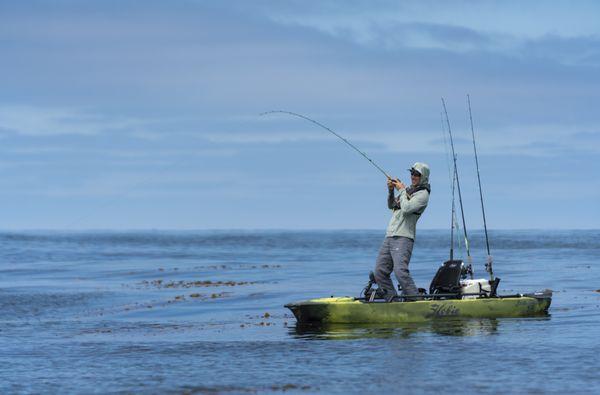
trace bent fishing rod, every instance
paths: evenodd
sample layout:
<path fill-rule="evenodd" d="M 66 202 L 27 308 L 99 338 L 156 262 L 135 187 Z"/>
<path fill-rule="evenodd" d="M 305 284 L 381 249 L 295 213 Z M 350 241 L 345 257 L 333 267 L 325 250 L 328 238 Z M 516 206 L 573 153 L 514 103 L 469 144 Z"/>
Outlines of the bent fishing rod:
<path fill-rule="evenodd" d="M 441 98 L 448 129 L 453 160 L 454 170 L 454 175 L 456 180 L 456 184 L 458 192 L 459 202 L 461 210 L 461 215 L 462 219 L 464 236 L 465 240 L 465 247 L 467 254 L 467 258 L 470 265 L 472 258 L 471 258 L 466 226 L 461 192 L 458 174 L 457 165 L 457 158 L 455 152 L 449 119 L 447 111 L 445 102 L 443 98 Z"/>
<path fill-rule="evenodd" d="M 357 152 L 372 164 L 376 168 L 390 180 L 395 180 L 378 165 L 362 151 L 355 146 L 346 139 L 328 127 L 317 121 L 301 114 L 289 111 L 281 110 L 274 110 L 261 113 L 260 116 L 264 116 L 277 113 L 291 115 L 303 119 L 312 123 L 331 133 L 341 140 Z"/>
<path fill-rule="evenodd" d="M 467 94 L 467 98 L 469 114 L 470 123 L 472 135 L 472 139 L 474 151 L 479 189 L 481 205 L 483 220 L 486 243 L 487 252 L 486 271 L 489 273 L 491 281 L 494 281 L 494 277 L 492 263 L 492 258 L 490 252 L 489 240 L 488 235 L 484 205 L 480 176 L 480 172 L 478 162 L 478 158 L 476 146 L 472 115 L 471 109 L 470 96 L 471 95 Z"/>

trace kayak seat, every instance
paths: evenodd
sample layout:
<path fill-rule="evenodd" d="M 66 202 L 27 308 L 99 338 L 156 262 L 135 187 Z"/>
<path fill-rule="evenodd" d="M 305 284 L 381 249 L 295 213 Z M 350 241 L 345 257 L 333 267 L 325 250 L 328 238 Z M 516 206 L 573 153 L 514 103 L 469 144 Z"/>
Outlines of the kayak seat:
<path fill-rule="evenodd" d="M 460 280 L 464 265 L 462 260 L 448 260 L 441 265 L 434 276 L 430 285 L 430 294 L 450 293 L 458 295 L 460 290 Z"/>

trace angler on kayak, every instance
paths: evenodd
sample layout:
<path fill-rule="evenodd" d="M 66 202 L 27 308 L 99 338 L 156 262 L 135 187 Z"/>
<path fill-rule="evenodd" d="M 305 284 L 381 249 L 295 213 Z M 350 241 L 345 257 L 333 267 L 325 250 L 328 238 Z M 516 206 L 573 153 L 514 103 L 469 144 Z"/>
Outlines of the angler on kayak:
<path fill-rule="evenodd" d="M 392 216 L 388 225 L 385 238 L 380 248 L 374 271 L 375 280 L 384 294 L 382 296 L 388 301 L 393 301 L 397 294 L 390 276 L 393 271 L 397 279 L 403 295 L 415 295 L 419 293 L 408 268 L 412 253 L 416 232 L 416 223 L 425 210 L 427 206 L 431 189 L 428 182 L 430 172 L 428 164 L 417 162 L 409 169 L 411 176 L 411 186 L 407 188 L 400 180 L 387 179 L 388 191 L 388 208 L 392 210 Z M 399 196 L 395 196 L 395 189 L 399 189 Z"/>
<path fill-rule="evenodd" d="M 479 318 L 526 317 L 547 314 L 552 300 L 552 291 L 548 289 L 527 294 L 498 295 L 497 290 L 500 279 L 493 274 L 480 178 L 473 128 L 472 135 L 478 178 L 487 252 L 485 267 L 490 279 L 474 278 L 467 235 L 453 139 L 444 100 L 442 100 L 453 159 L 452 196 L 449 259 L 442 263 L 433 277 L 428 290 L 416 287 L 408 269 L 416 233 L 416 223 L 427 206 L 431 189 L 429 183 L 430 169 L 425 163 L 416 162 L 411 169 L 411 185 L 408 189 L 402 182 L 393 178 L 369 157 L 346 139 L 326 126 L 303 115 L 286 111 L 272 111 L 264 114 L 282 113 L 302 118 L 333 134 L 371 163 L 388 181 L 388 206 L 392 211 L 392 216 L 376 262 L 375 270 L 369 274 L 369 281 L 358 297 L 337 297 L 319 298 L 289 303 L 284 306 L 291 310 L 299 324 L 346 324 L 420 322 L 448 317 Z M 456 225 L 455 190 L 458 190 L 468 263 L 454 257 L 454 230 Z M 390 276 L 393 270 L 402 289 L 402 295 L 398 296 Z M 395 189 L 400 191 L 396 198 Z M 468 98 L 470 115 L 470 99 Z"/>

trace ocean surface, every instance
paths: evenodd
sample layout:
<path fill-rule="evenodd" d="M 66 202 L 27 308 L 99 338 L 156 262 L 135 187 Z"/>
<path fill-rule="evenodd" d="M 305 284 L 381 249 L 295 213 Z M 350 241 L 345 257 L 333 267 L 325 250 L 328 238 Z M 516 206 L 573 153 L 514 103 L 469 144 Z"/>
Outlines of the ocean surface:
<path fill-rule="evenodd" d="M 323 296 L 358 296 L 372 267 L 384 233 L 380 231 L 265 231 L 30 232 L 0 233 L 0 393 L 342 393 L 557 393 L 600 393 L 600 231 L 491 231 L 491 246 L 501 293 L 527 292 L 549 288 L 555 293 L 548 317 L 506 319 L 443 320 L 425 324 L 346 326 L 305 329 L 297 326 L 292 314 L 282 306 L 287 302 Z M 410 267 L 418 286 L 426 288 L 438 267 L 448 256 L 449 232 L 420 230 Z M 477 277 L 485 277 L 482 233 L 474 233 L 471 241 Z"/>

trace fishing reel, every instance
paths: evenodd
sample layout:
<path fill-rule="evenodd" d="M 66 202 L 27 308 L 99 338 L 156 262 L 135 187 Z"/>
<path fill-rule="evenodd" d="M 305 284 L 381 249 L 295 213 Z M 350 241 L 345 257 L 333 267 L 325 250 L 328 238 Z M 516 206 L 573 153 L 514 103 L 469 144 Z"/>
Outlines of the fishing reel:
<path fill-rule="evenodd" d="M 462 280 L 464 280 L 468 278 L 466 277 L 470 277 L 472 280 L 474 275 L 473 269 L 471 264 L 469 263 L 468 265 L 464 265 L 461 267 L 461 271 L 460 276 Z"/>
<path fill-rule="evenodd" d="M 493 260 L 492 256 L 488 255 L 486 259 L 485 268 L 486 272 L 490 273 L 489 274 L 493 275 Z"/>

